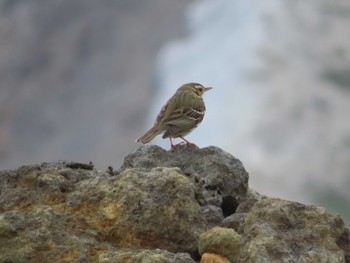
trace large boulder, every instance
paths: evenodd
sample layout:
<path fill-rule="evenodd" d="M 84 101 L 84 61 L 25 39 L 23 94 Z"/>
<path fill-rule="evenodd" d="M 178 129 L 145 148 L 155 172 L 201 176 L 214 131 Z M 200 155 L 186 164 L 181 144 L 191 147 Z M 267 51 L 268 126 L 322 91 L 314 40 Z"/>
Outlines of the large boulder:
<path fill-rule="evenodd" d="M 341 262 L 349 262 L 350 243 L 349 242 L 349 231 L 342 220 L 339 216 L 334 216 L 326 212 L 324 208 L 311 205 L 305 205 L 300 203 L 265 197 L 254 205 L 247 215 L 244 222 L 241 235 L 245 237 L 245 242 L 239 262 L 298 262 L 302 263 L 311 262 L 330 262 L 334 263 Z"/>
<path fill-rule="evenodd" d="M 349 231 L 340 217 L 329 214 L 322 208 L 263 196 L 248 187 L 248 175 L 241 162 L 219 148 L 211 147 L 200 149 L 181 147 L 171 153 L 156 146 L 147 146 L 138 149 L 127 156 L 121 169 L 115 171 L 111 168 L 105 171 L 95 170 L 92 163 L 57 162 L 27 165 L 11 171 L 0 171 L 0 262 L 131 262 L 149 263 L 156 262 L 177 263 L 214 262 L 350 262 L 350 244 Z"/>
<path fill-rule="evenodd" d="M 240 161 L 228 153 L 217 147 L 212 146 L 200 149 L 186 148 L 182 148 L 178 151 L 168 151 L 156 146 L 146 146 L 138 149 L 126 157 L 123 164 L 122 169 L 129 168 L 136 168 L 145 170 L 149 170 L 158 167 L 177 167 L 188 177 L 195 189 L 197 202 L 202 206 L 211 205 L 221 207 L 224 216 L 227 216 L 235 212 L 239 204 L 244 201 L 248 187 L 248 174 Z"/>

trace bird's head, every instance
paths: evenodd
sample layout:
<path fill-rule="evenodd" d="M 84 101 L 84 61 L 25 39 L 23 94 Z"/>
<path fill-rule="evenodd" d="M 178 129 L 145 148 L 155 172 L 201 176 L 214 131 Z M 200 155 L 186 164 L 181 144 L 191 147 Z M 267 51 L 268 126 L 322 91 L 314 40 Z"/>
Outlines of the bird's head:
<path fill-rule="evenodd" d="M 189 83 L 182 86 L 186 86 L 187 88 L 192 90 L 192 92 L 194 92 L 198 97 L 202 97 L 204 93 L 213 88 L 211 87 L 205 87 L 202 85 L 198 83 Z"/>

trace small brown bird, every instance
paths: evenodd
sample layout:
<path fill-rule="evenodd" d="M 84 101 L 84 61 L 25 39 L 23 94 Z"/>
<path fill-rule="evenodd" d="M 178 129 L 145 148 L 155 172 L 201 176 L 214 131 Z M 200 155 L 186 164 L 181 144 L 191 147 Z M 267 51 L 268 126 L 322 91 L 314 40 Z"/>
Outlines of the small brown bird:
<path fill-rule="evenodd" d="M 202 95 L 212 87 L 205 87 L 198 83 L 188 83 L 181 86 L 162 108 L 156 119 L 153 127 L 142 136 L 135 141 L 145 144 L 151 141 L 155 137 L 164 131 L 162 138 L 170 138 L 171 148 L 174 150 L 175 146 L 172 141 L 172 138 L 180 138 L 186 142 L 186 144 L 192 144 L 183 137 L 188 134 L 202 122 L 206 110 Z"/>

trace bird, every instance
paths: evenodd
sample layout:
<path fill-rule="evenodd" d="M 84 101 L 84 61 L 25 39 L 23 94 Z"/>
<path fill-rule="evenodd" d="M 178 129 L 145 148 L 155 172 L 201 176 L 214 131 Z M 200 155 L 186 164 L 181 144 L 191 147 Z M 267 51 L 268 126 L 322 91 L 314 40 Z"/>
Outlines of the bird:
<path fill-rule="evenodd" d="M 175 149 L 177 147 L 173 143 L 172 138 L 180 138 L 188 145 L 196 145 L 183 138 L 188 134 L 202 122 L 206 109 L 203 99 L 203 95 L 213 87 L 205 87 L 201 84 L 192 82 L 193 83 L 187 83 L 178 88 L 174 95 L 170 98 L 162 108 L 157 116 L 153 127 L 135 141 L 145 144 L 151 141 L 159 134 L 163 133 L 162 138 L 170 138 L 171 149 Z"/>

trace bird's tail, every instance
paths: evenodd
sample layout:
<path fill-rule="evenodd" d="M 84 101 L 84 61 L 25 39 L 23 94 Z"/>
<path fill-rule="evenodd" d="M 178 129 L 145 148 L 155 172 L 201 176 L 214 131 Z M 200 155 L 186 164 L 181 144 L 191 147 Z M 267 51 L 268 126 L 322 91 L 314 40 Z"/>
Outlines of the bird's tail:
<path fill-rule="evenodd" d="M 149 142 L 160 133 L 162 132 L 155 127 L 153 127 L 142 136 L 137 139 L 136 138 L 136 142 L 143 142 L 141 143 L 145 144 Z"/>

